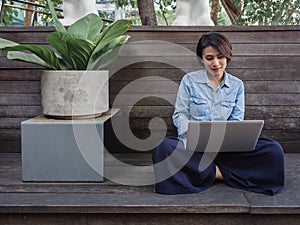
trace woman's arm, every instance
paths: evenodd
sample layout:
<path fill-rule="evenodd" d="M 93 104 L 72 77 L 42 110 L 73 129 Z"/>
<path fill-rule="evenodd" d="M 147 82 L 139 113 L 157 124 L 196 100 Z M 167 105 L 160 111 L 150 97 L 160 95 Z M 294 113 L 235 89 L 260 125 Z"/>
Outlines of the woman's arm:
<path fill-rule="evenodd" d="M 242 81 L 241 81 L 239 86 L 238 91 L 235 102 L 235 105 L 230 116 L 228 120 L 243 120 L 244 118 L 245 106 L 245 102 L 244 85 Z"/>
<path fill-rule="evenodd" d="M 184 77 L 182 80 L 178 90 L 177 95 L 175 106 L 175 109 L 173 115 L 173 122 L 177 129 L 178 134 L 179 138 L 183 138 L 186 133 L 188 129 L 189 112 L 190 102 L 189 104 L 190 99 L 189 92 L 188 81 L 189 80 Z"/>

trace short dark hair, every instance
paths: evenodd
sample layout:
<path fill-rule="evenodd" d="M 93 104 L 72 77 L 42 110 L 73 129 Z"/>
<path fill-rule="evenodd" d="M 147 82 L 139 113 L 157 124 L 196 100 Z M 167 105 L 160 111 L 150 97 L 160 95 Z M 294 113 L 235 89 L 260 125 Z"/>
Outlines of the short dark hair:
<path fill-rule="evenodd" d="M 203 55 L 202 56 L 203 50 L 203 49 L 210 46 L 217 50 L 217 51 L 221 53 L 227 58 L 227 60 L 228 64 L 231 60 L 232 56 L 232 46 L 228 38 L 221 34 L 216 32 L 210 32 L 201 36 L 201 37 L 198 42 L 196 50 L 196 54 L 202 59 Z"/>

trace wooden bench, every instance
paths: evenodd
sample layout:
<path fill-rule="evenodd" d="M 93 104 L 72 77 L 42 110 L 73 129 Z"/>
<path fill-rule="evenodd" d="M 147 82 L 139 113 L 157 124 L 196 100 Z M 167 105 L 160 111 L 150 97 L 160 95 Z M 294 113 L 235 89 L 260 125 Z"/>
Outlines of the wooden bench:
<path fill-rule="evenodd" d="M 124 224 L 124 221 L 134 224 L 180 224 L 184 222 L 210 224 L 220 223 L 225 224 L 299 224 L 300 204 L 298 189 L 300 180 L 299 163 L 300 152 L 299 111 L 300 100 L 299 96 L 300 38 L 300 26 L 286 26 L 282 27 L 172 27 L 133 27 L 129 33 L 132 37 L 128 45 L 121 51 L 121 55 L 117 62 L 110 67 L 113 74 L 110 81 L 110 101 L 112 105 L 120 98 L 119 106 L 126 112 L 132 105 L 133 100 L 139 99 L 130 111 L 130 128 L 140 139 L 149 136 L 149 120 L 154 117 L 161 117 L 167 125 L 167 135 L 176 135 L 176 130 L 172 124 L 171 117 L 178 84 L 186 72 L 198 69 L 199 65 L 192 54 L 200 35 L 211 30 L 222 32 L 232 40 L 235 57 L 227 70 L 244 80 L 246 88 L 246 118 L 264 119 L 266 122 L 263 135 L 276 139 L 283 145 L 286 152 L 286 186 L 278 195 L 270 196 L 241 191 L 229 187 L 223 183 L 218 183 L 208 190 L 199 194 L 168 196 L 153 193 L 153 186 L 129 186 L 119 185 L 108 181 L 101 184 L 95 183 L 25 183 L 21 181 L 20 122 L 40 114 L 40 72 L 42 68 L 25 63 L 8 61 L 4 52 L 0 52 L 0 206 L 0 220 L 5 224 L 41 224 L 63 224 L 67 223 L 78 224 Z M 0 27 L 0 36 L 19 42 L 44 44 L 47 36 L 54 28 L 30 28 Z M 115 156 L 130 165 L 151 165 L 151 154 L 135 154 L 126 152 Z M 128 146 L 118 143 L 111 127 L 106 127 L 112 133 L 106 132 L 106 138 L 112 143 L 109 150 L 129 151 Z M 156 135 L 162 135 L 162 122 L 157 120 L 153 124 Z M 129 84 L 134 84 L 135 88 L 131 89 Z"/>
<path fill-rule="evenodd" d="M 131 37 L 130 42 L 121 50 L 119 59 L 111 66 L 110 93 L 110 102 L 113 107 L 117 105 L 123 110 L 127 110 L 132 106 L 129 117 L 131 131 L 139 138 L 146 138 L 150 135 L 149 128 L 149 121 L 154 117 L 160 117 L 165 121 L 167 128 L 167 135 L 176 135 L 176 130 L 172 123 L 171 117 L 178 84 L 185 73 L 202 67 L 197 60 L 194 54 L 197 41 L 202 34 L 212 30 L 220 32 L 227 36 L 233 43 L 234 57 L 228 68 L 228 72 L 232 73 L 244 81 L 246 89 L 246 119 L 265 119 L 265 124 L 262 135 L 275 139 L 283 145 L 285 152 L 300 153 L 300 74 L 300 26 L 273 26 L 269 27 L 132 27 L 129 33 Z M 20 152 L 20 125 L 21 121 L 40 115 L 40 72 L 42 68 L 29 64 L 7 60 L 5 52 L 1 51 L 0 58 L 0 152 Z M 0 27 L 0 36 L 18 42 L 44 44 L 47 36 L 54 28 L 40 27 L 28 28 Z M 114 141 L 110 149 L 119 151 L 130 150 L 128 146 Z M 161 136 L 162 122 L 157 120 L 153 125 L 158 136 Z M 131 84 L 138 84 L 135 89 L 127 89 Z M 114 104 L 117 97 L 123 101 Z"/>

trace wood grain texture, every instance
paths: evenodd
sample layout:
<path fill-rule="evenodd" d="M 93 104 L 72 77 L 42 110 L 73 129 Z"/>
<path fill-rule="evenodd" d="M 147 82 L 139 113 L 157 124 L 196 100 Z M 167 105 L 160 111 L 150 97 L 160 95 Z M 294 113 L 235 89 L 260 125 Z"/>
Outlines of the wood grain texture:
<path fill-rule="evenodd" d="M 158 117 L 162 118 L 167 126 L 167 135 L 176 135 L 176 130 L 171 121 L 178 86 L 185 73 L 204 68 L 194 53 L 198 38 L 203 34 L 209 31 L 217 31 L 227 36 L 232 41 L 234 57 L 226 70 L 244 81 L 246 94 L 246 119 L 265 119 L 263 134 L 278 141 L 284 146 L 286 152 L 300 152 L 299 140 L 300 126 L 299 127 L 300 109 L 300 26 L 240 27 L 133 27 L 128 33 L 131 37 L 128 44 L 122 47 L 118 59 L 106 69 L 110 69 L 110 106 L 117 107 L 130 112 L 130 126 L 134 134 L 141 138 L 149 136 L 149 122 L 151 118 Z M 0 52 L 0 152 L 20 152 L 20 125 L 21 121 L 41 114 L 40 97 L 40 78 L 42 67 L 27 63 L 11 61 L 6 59 L 6 52 Z M 11 27 L 0 27 L 0 36 L 21 43 L 47 44 L 46 40 L 47 36 L 53 29 L 48 27 L 33 27 L 29 28 Z M 155 127 L 158 131 L 162 125 L 156 121 Z M 116 148 L 122 148 L 121 144 Z"/>

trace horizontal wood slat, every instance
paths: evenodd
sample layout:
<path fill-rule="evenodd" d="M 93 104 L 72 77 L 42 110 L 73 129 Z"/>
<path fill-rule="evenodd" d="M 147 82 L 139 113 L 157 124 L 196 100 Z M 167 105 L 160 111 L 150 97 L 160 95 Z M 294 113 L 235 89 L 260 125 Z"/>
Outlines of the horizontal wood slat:
<path fill-rule="evenodd" d="M 133 27 L 128 33 L 131 37 L 128 44 L 121 48 L 120 54 L 116 62 L 105 69 L 110 69 L 110 105 L 114 107 L 120 107 L 123 113 L 129 111 L 131 131 L 139 138 L 146 138 L 151 134 L 148 128 L 151 118 L 158 117 L 163 119 L 167 125 L 167 135 L 176 135 L 176 129 L 172 123 L 172 116 L 178 86 L 185 73 L 204 68 L 194 53 L 198 38 L 203 34 L 209 31 L 217 31 L 226 35 L 232 41 L 234 57 L 226 70 L 244 81 L 246 94 L 246 119 L 265 119 L 265 125 L 262 135 L 279 141 L 285 148 L 286 152 L 300 152 L 300 129 L 300 92 L 300 26 L 242 27 Z M 6 58 L 6 52 L 0 51 L 0 152 L 20 152 L 20 125 L 22 121 L 41 114 L 40 97 L 40 78 L 43 68 L 32 64 L 11 61 Z M 55 28 L 43 27 L 24 28 L 16 27 L 0 27 L 0 36 L 21 43 L 31 43 L 47 45 L 46 39 L 48 35 Z M 163 124 L 157 121 L 154 125 L 154 135 L 160 137 Z M 118 147 L 122 148 L 122 143 Z"/>
<path fill-rule="evenodd" d="M 157 56 L 159 52 L 163 56 L 173 56 L 177 55 L 186 56 L 194 56 L 196 48 L 196 43 L 188 44 L 190 43 L 184 43 L 178 44 L 173 42 L 157 40 L 146 40 L 144 41 L 131 41 L 126 45 L 120 49 L 119 55 L 122 56 L 134 55 L 137 56 Z M 300 44 L 296 43 L 253 43 L 233 43 L 233 56 L 263 56 L 267 55 L 282 56 L 291 56 L 300 55 Z"/>
<path fill-rule="evenodd" d="M 137 105 L 152 105 L 150 106 L 159 105 L 165 105 L 174 104 L 176 97 L 175 93 L 171 93 L 167 94 L 163 93 L 133 93 L 129 94 L 111 94 L 110 99 L 111 104 L 116 106 L 128 106 L 136 104 Z M 261 105 L 272 105 L 291 106 L 295 106 L 300 105 L 300 101 L 299 94 L 246 94 L 246 105 L 258 106 Z M 115 99 L 118 103 L 118 104 L 115 103 Z M 118 97 L 118 102 L 116 99 Z M 0 102 L 1 104 L 1 97 Z"/>
<path fill-rule="evenodd" d="M 261 118 L 259 119 L 270 118 L 299 118 L 300 112 L 300 107 L 296 106 L 288 106 L 290 107 L 282 106 L 246 106 L 245 117 L 250 119 Z M 166 118 L 171 117 L 174 110 L 174 106 L 170 105 L 171 106 L 157 106 L 153 107 L 148 105 L 146 106 L 134 106 L 122 107 L 123 111 L 130 112 L 130 117 L 140 118 L 155 117 L 159 117 Z M 1 110 L 0 115 L 1 117 Z"/>
<path fill-rule="evenodd" d="M 125 94 L 136 93 L 177 93 L 180 81 L 172 81 L 168 79 L 167 80 L 160 77 L 149 77 L 149 79 L 145 79 L 130 81 L 110 81 L 110 89 L 111 93 L 115 94 L 120 92 Z M 281 93 L 300 94 L 300 81 L 266 81 L 262 82 L 252 81 L 244 81 L 245 87 L 245 92 L 249 94 L 254 93 L 272 93 L 270 94 L 277 93 L 275 94 Z M 17 84 L 5 82 L 9 84 L 4 88 L 3 92 L 9 92 L 10 88 L 9 86 L 17 85 Z M 23 86 L 30 85 L 27 81 Z M 1 86 L 2 86 L 0 81 L 0 92 L 2 91 Z M 22 90 L 21 86 L 19 90 Z M 36 91 L 40 91 L 39 89 Z"/>

